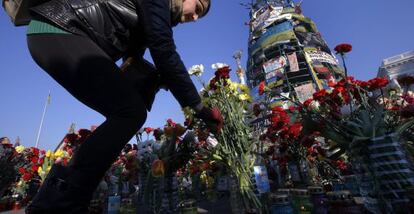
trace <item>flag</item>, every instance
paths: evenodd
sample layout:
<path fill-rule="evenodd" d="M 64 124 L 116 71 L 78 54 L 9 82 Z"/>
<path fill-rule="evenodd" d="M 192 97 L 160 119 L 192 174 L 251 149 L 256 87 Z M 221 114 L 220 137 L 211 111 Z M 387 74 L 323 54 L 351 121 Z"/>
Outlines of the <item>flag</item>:
<path fill-rule="evenodd" d="M 50 90 L 47 98 L 47 104 L 50 104 L 51 100 L 51 95 Z"/>

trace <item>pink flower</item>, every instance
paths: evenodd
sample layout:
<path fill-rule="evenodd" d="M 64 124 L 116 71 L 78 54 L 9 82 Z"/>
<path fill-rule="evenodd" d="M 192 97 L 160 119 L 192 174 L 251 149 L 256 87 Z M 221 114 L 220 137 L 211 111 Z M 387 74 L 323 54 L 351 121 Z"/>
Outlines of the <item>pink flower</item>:
<path fill-rule="evenodd" d="M 173 121 L 171 118 L 167 120 L 167 122 L 168 126 L 175 127 L 176 123 L 174 122 Z"/>
<path fill-rule="evenodd" d="M 59 164 L 62 163 L 63 159 L 60 157 L 59 157 L 55 160 L 55 164 Z"/>

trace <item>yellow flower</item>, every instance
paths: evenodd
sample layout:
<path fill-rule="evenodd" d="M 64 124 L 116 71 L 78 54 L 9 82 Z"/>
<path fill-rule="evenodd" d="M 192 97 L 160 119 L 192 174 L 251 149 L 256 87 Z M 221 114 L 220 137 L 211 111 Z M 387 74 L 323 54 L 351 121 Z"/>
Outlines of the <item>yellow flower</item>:
<path fill-rule="evenodd" d="M 59 157 L 63 158 L 64 156 L 64 155 L 63 151 L 59 149 L 60 150 L 57 150 L 54 154 L 55 157 Z"/>
<path fill-rule="evenodd" d="M 251 100 L 251 97 L 247 94 L 240 94 L 239 97 L 240 100 L 245 101 Z"/>
<path fill-rule="evenodd" d="M 185 116 L 189 116 L 193 114 L 194 111 L 189 107 L 186 107 L 182 108 L 182 110 Z"/>
<path fill-rule="evenodd" d="M 37 171 L 39 175 L 40 174 L 44 171 L 43 170 L 41 166 L 40 165 Z"/>
<path fill-rule="evenodd" d="M 51 150 L 48 150 L 46 153 L 46 157 L 49 158 L 53 155 L 52 154 Z"/>
<path fill-rule="evenodd" d="M 234 83 L 230 81 L 228 81 L 229 87 L 229 88 L 231 91 L 232 92 L 236 92 L 238 88 L 238 84 L 236 83 Z"/>
<path fill-rule="evenodd" d="M 44 177 L 46 174 L 46 172 L 41 168 L 43 167 L 39 167 L 37 171 L 37 172 L 40 177 Z"/>
<path fill-rule="evenodd" d="M 25 147 L 22 145 L 20 145 L 15 148 L 15 149 L 17 153 L 20 153 L 24 151 Z"/>
<path fill-rule="evenodd" d="M 250 94 L 250 91 L 247 85 L 241 84 L 239 84 L 239 87 L 242 93 L 249 94 Z"/>

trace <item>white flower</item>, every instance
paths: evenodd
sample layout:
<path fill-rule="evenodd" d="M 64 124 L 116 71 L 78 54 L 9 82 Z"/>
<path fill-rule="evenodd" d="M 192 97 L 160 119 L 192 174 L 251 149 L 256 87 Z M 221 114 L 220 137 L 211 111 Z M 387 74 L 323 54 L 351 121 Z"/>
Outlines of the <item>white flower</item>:
<path fill-rule="evenodd" d="M 218 141 L 213 137 L 209 136 L 206 140 L 207 144 L 214 148 L 215 147 L 218 145 Z"/>
<path fill-rule="evenodd" d="M 201 76 L 204 71 L 204 67 L 201 63 L 200 65 L 193 65 L 188 71 L 188 72 L 190 75 Z"/>
<path fill-rule="evenodd" d="M 214 63 L 216 64 L 212 64 L 211 66 L 213 70 L 217 70 L 223 68 L 224 67 L 228 67 L 228 65 L 224 63 Z"/>
<path fill-rule="evenodd" d="M 55 161 L 55 164 L 59 164 L 63 161 L 62 157 L 58 157 Z"/>
<path fill-rule="evenodd" d="M 309 107 L 313 110 L 315 111 L 319 111 L 320 109 L 320 103 L 317 101 L 313 100 L 310 105 Z"/>

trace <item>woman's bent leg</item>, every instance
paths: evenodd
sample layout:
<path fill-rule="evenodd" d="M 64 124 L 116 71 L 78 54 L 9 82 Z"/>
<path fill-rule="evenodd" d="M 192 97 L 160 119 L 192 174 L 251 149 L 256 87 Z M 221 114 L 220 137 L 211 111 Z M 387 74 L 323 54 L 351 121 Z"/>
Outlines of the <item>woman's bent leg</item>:
<path fill-rule="evenodd" d="M 97 46 L 89 39 L 74 35 L 48 34 L 28 35 L 28 45 L 33 58 L 37 63 L 41 67 L 70 93 L 81 102 L 102 114 L 106 117 L 106 121 L 102 124 L 90 135 L 73 156 L 67 168 L 60 170 L 51 170 L 56 175 L 52 175 L 77 189 L 81 189 L 85 197 L 80 197 L 83 201 L 78 201 L 81 205 L 87 203 L 103 175 L 117 157 L 124 146 L 134 135 L 144 123 L 146 119 L 146 112 L 145 105 L 138 91 L 134 89 L 131 83 L 120 71 L 117 65 Z M 33 211 L 37 209 L 44 213 L 50 211 L 71 213 L 68 203 L 61 200 L 72 200 L 76 203 L 79 198 L 74 191 L 68 191 L 68 194 L 53 198 L 47 195 L 54 191 L 48 192 L 51 188 L 46 184 L 35 198 L 31 206 Z"/>

